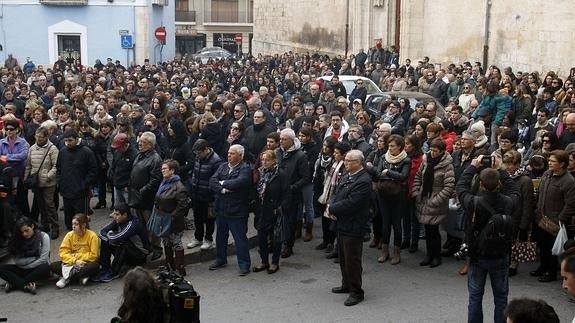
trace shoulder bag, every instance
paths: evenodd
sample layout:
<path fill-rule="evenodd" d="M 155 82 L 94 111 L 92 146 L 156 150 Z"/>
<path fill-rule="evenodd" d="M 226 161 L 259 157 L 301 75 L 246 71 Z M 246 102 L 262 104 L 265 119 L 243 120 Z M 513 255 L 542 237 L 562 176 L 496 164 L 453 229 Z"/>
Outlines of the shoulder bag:
<path fill-rule="evenodd" d="M 46 153 L 45 153 L 40 165 L 37 171 L 34 173 L 29 174 L 29 175 L 24 182 L 25 187 L 28 189 L 36 189 L 38 188 L 39 178 L 39 173 L 44 162 L 52 146 L 50 145 L 47 149 Z"/>

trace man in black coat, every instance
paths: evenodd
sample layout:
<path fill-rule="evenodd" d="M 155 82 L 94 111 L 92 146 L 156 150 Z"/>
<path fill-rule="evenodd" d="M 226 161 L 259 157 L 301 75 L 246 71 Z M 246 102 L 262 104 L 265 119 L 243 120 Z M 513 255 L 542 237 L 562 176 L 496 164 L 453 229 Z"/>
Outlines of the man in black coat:
<path fill-rule="evenodd" d="M 135 147 L 130 143 L 127 135 L 123 133 L 119 133 L 112 139 L 111 147 L 113 150 L 113 157 L 111 166 L 109 170 L 109 177 L 111 179 L 114 189 L 114 197 L 115 199 L 114 204 L 121 203 L 127 203 L 128 199 L 128 184 L 134 161 L 138 153 Z"/>
<path fill-rule="evenodd" d="M 73 129 L 65 130 L 63 135 L 65 146 L 59 153 L 56 166 L 58 177 L 59 192 L 63 196 L 65 224 L 68 230 L 72 230 L 72 219 L 75 214 L 80 213 L 89 214 L 88 194 L 90 187 L 96 183 L 98 168 L 95 156 L 91 149 L 82 144 L 77 131 Z"/>
<path fill-rule="evenodd" d="M 213 245 L 213 238 L 215 219 L 209 216 L 209 209 L 214 200 L 214 195 L 209 186 L 209 182 L 211 177 L 218 169 L 222 161 L 218 154 L 210 147 L 208 141 L 200 138 L 194 144 L 192 149 L 196 157 L 192 169 L 189 173 L 189 194 L 192 201 L 193 209 L 195 231 L 194 232 L 194 239 L 186 246 L 189 248 L 194 248 L 198 246 L 203 250 L 210 249 Z"/>
<path fill-rule="evenodd" d="M 335 225 L 338 238 L 338 249 L 342 279 L 342 286 L 331 289 L 333 293 L 349 293 L 349 297 L 345 300 L 344 305 L 351 306 L 355 305 L 364 300 L 364 292 L 362 288 L 362 256 L 363 236 L 368 224 L 372 179 L 363 166 L 364 156 L 360 150 L 351 150 L 345 155 L 344 164 L 347 174 L 342 178 L 332 203 L 327 206 L 330 217 L 336 221 Z"/>
<path fill-rule="evenodd" d="M 140 221 L 146 226 L 151 215 L 156 193 L 162 180 L 162 176 L 160 171 L 162 160 L 155 148 L 156 144 L 156 136 L 151 132 L 144 132 L 138 140 L 138 145 L 139 153 L 134 161 L 128 185 L 128 205 L 135 210 L 136 214 L 140 217 Z M 159 238 L 150 233 L 150 238 L 153 248 L 152 260 L 156 260 L 162 256 L 162 249 Z"/>
<path fill-rule="evenodd" d="M 293 246 L 297 229 L 301 230 L 301 224 L 297 226 L 297 218 L 298 210 L 303 207 L 302 195 L 301 191 L 304 186 L 311 181 L 311 176 L 307 156 L 301 149 L 301 143 L 296 137 L 295 132 L 289 128 L 285 128 L 280 133 L 280 147 L 277 152 L 278 160 L 278 164 L 281 171 L 289 181 L 289 189 L 284 199 L 286 199 L 283 204 L 282 211 L 284 215 L 284 248 L 281 253 L 282 258 L 289 258 L 293 253 Z"/>
<path fill-rule="evenodd" d="M 265 113 L 261 110 L 254 111 L 253 120 L 253 124 L 246 128 L 244 135 L 247 141 L 248 149 L 248 157 L 247 159 L 252 165 L 258 157 L 258 155 L 266 144 L 267 140 L 267 135 L 275 130 L 266 124 L 266 117 Z"/>

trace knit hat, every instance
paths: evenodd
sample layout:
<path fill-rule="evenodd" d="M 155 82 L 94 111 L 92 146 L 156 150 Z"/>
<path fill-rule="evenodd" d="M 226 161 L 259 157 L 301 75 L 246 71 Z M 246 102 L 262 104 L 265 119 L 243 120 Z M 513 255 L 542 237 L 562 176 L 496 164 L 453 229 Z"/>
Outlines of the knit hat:
<path fill-rule="evenodd" d="M 481 135 L 485 135 L 485 131 L 486 131 L 484 123 L 482 120 L 480 120 L 471 125 L 470 129 L 471 131 L 480 133 Z"/>
<path fill-rule="evenodd" d="M 191 95 L 190 89 L 188 87 L 184 87 L 181 89 L 182 95 L 182 97 L 187 100 Z"/>

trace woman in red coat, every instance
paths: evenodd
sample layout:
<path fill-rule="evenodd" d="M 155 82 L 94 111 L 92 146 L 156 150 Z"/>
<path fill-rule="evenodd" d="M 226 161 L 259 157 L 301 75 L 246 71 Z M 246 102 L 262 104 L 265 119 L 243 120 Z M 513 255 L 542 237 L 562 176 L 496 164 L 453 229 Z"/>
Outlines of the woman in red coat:
<path fill-rule="evenodd" d="M 418 244 L 420 229 L 419 223 L 417 219 L 415 199 L 411 197 L 415 177 L 418 170 L 423 161 L 424 156 L 419 138 L 415 135 L 408 135 L 405 139 L 405 147 L 404 149 L 411 160 L 411 165 L 408 180 L 408 214 L 403 219 L 403 229 L 404 227 L 403 236 L 402 249 L 409 248 L 409 252 L 414 254 L 418 249 Z"/>

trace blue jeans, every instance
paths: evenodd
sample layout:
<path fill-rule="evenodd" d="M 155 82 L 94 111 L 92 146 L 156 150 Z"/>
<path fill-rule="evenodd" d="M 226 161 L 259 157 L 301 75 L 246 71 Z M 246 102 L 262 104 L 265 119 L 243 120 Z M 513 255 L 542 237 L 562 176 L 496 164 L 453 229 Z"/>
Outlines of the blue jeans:
<path fill-rule="evenodd" d="M 216 216 L 216 248 L 217 254 L 216 259 L 216 263 L 221 264 L 227 263 L 227 248 L 229 233 L 231 231 L 235 244 L 238 264 L 241 270 L 249 270 L 251 266 L 247 234 L 248 217 L 237 217 Z"/>
<path fill-rule="evenodd" d="M 301 207 L 298 210 L 298 215 L 297 220 L 304 219 L 306 223 L 311 223 L 314 219 L 314 200 L 313 183 L 308 183 L 302 187 L 301 191 L 303 204 L 303 215 Z"/>
<path fill-rule="evenodd" d="M 481 258 L 475 260 L 469 260 L 468 281 L 469 302 L 468 307 L 468 323 L 482 323 L 483 319 L 482 302 L 487 275 L 489 274 L 494 298 L 494 323 L 505 323 L 504 310 L 507 304 L 509 287 L 508 276 L 509 258 L 505 257 L 495 259 Z"/>
<path fill-rule="evenodd" d="M 118 205 L 120 203 L 127 203 L 128 197 L 128 193 L 124 188 L 120 188 L 114 187 L 114 196 L 115 202 L 114 200 L 114 205 Z"/>

